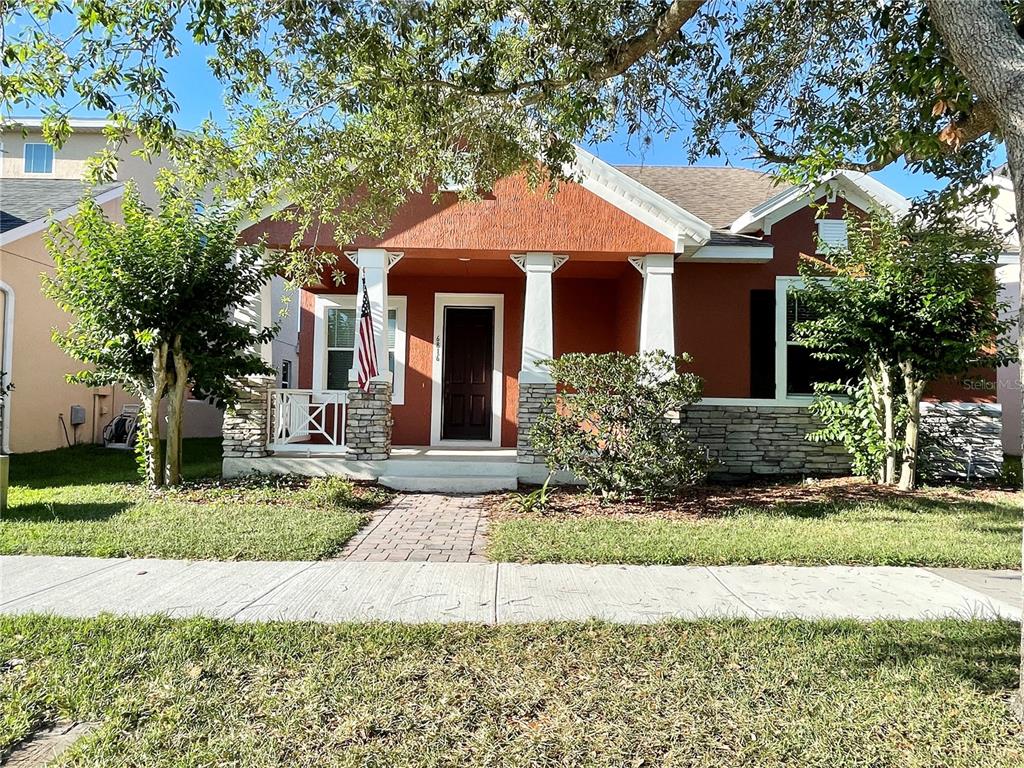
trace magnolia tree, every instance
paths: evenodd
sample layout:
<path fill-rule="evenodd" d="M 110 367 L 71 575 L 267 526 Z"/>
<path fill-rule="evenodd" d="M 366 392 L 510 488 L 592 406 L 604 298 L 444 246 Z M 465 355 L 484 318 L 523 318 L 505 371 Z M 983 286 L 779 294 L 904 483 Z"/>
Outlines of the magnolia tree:
<path fill-rule="evenodd" d="M 44 291 L 73 317 L 67 329 L 54 332 L 54 339 L 68 354 L 89 366 L 69 379 L 91 386 L 119 383 L 143 402 L 139 451 L 147 483 L 156 486 L 181 482 L 183 406 L 189 391 L 223 405 L 232 403 L 237 396 L 231 379 L 271 371 L 255 350 L 273 337 L 274 329 L 253 329 L 234 320 L 233 312 L 246 308 L 272 274 L 259 247 L 236 245 L 239 214 L 219 206 L 199 210 L 193 198 L 168 190 L 162 192 L 159 212 L 151 212 L 143 205 L 133 184 L 127 186 L 121 207 L 123 222 L 113 220 L 92 199 L 83 200 L 77 213 L 65 222 L 52 224 L 46 241 L 55 265 L 54 274 L 44 277 Z M 167 455 L 164 461 L 159 425 L 160 403 L 167 396 Z"/>
<path fill-rule="evenodd" d="M 798 297 L 809 318 L 796 323 L 797 338 L 812 349 L 819 358 L 841 362 L 864 378 L 862 386 L 852 386 L 848 405 L 818 403 L 817 413 L 826 419 L 826 437 L 849 437 L 835 432 L 851 413 L 868 420 L 865 432 L 878 434 L 878 441 L 861 432 L 856 453 L 871 455 L 867 462 L 883 483 L 897 483 L 904 491 L 914 487 L 916 480 L 922 397 L 929 382 L 966 372 L 970 367 L 1006 364 L 1014 357 L 1007 336 L 1011 323 L 1000 318 L 1006 308 L 998 302 L 994 269 L 1002 244 L 989 232 L 972 228 L 953 216 L 931 220 L 923 225 L 911 217 L 898 220 L 883 212 L 874 212 L 865 219 L 848 218 L 849 249 L 831 251 L 827 263 L 806 260 L 800 265 L 804 281 Z"/>

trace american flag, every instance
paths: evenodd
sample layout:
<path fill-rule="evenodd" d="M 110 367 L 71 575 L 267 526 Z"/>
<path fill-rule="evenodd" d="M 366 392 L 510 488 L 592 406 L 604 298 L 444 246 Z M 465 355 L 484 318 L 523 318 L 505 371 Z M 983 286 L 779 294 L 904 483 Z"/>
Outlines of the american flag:
<path fill-rule="evenodd" d="M 357 380 L 359 388 L 365 392 L 369 391 L 371 380 L 378 375 L 377 360 L 372 314 L 364 277 L 362 287 L 362 301 L 360 309 L 356 354 L 357 362 Z"/>

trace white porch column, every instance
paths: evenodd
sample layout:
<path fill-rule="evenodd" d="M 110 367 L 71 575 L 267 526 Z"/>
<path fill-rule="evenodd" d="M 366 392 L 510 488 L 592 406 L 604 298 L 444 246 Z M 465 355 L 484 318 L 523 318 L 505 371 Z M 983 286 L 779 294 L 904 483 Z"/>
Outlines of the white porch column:
<path fill-rule="evenodd" d="M 630 258 L 630 262 L 639 270 L 643 277 L 639 348 L 640 353 L 661 350 L 671 355 L 675 355 L 674 324 L 674 308 L 672 279 L 674 268 L 674 256 L 670 254 L 652 254 L 641 257 Z"/>
<path fill-rule="evenodd" d="M 355 320 L 357 327 L 363 300 L 364 284 L 369 299 L 373 323 L 377 362 L 378 375 L 373 381 L 390 381 L 387 329 L 388 285 L 387 275 L 391 262 L 392 254 L 383 249 L 371 248 L 361 248 L 350 257 L 359 269 L 356 302 Z M 350 373 L 350 381 L 357 380 L 357 368 L 353 359 L 354 366 Z"/>
<path fill-rule="evenodd" d="M 529 252 L 522 256 L 512 257 L 526 274 L 526 283 L 524 308 L 521 368 L 519 378 L 522 383 L 550 383 L 551 379 L 549 371 L 538 365 L 538 361 L 553 358 L 553 333 L 552 274 L 565 259 L 546 252 Z"/>

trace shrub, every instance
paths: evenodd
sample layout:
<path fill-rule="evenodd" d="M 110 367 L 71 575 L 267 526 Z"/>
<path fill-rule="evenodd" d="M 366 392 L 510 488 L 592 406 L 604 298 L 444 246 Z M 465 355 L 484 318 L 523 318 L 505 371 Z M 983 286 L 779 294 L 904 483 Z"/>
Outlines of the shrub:
<path fill-rule="evenodd" d="M 571 353 L 546 363 L 561 392 L 548 410 L 539 417 L 531 431 L 531 443 L 545 458 L 550 471 L 566 470 L 576 475 L 592 491 L 606 498 L 638 495 L 648 498 L 671 496 L 683 488 L 703 481 L 711 464 L 706 452 L 692 442 L 678 420 L 681 411 L 701 398 L 702 381 L 695 373 L 679 373 L 679 368 L 691 358 L 658 352 L 640 355 Z"/>
<path fill-rule="evenodd" d="M 813 442 L 841 443 L 851 457 L 853 474 L 879 480 L 887 457 L 898 449 L 898 442 L 887 443 L 883 426 L 884 415 L 879 412 L 879 405 L 871 390 L 869 381 L 866 378 L 848 383 L 822 383 L 816 385 L 814 399 L 808 410 L 822 424 L 821 428 L 808 434 L 807 439 Z M 894 403 L 894 421 L 898 430 L 908 420 L 905 399 L 897 398 Z"/>

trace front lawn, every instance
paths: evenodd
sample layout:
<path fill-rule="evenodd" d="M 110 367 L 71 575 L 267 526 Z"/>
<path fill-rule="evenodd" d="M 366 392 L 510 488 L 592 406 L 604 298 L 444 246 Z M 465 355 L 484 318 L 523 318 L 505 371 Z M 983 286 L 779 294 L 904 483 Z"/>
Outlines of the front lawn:
<path fill-rule="evenodd" d="M 843 480 L 815 484 L 728 489 L 698 489 L 688 498 L 647 508 L 638 504 L 601 506 L 584 495 L 560 490 L 547 514 L 513 512 L 504 499 L 495 499 L 488 555 L 500 561 L 657 564 L 752 564 L 757 563 L 911 565 L 987 568 L 1019 568 L 1021 561 L 1021 511 L 1024 494 L 1007 492 L 934 489 L 908 494 L 891 493 L 857 481 Z"/>
<path fill-rule="evenodd" d="M 307 481 L 294 478 L 262 478 L 223 484 L 213 479 L 195 480 L 220 473 L 220 440 L 187 440 L 185 447 L 185 476 L 194 480 L 179 489 L 149 495 L 138 485 L 133 454 L 88 446 L 11 457 L 10 468 L 11 485 L 8 510 L 0 519 L 0 554 L 115 556 L 205 559 L 302 560 L 326 558 L 336 553 L 367 519 L 368 512 L 384 498 L 378 491 L 352 487 L 340 479 Z"/>
<path fill-rule="evenodd" d="M 861 766 L 1017 768 L 1024 763 L 1024 749 L 1009 704 L 1016 677 L 1018 629 L 1016 624 L 992 622 L 784 622 L 708 621 L 632 627 L 595 623 L 487 627 L 471 625 L 446 626 L 273 624 L 255 625 L 160 619 L 0 617 L 0 745 L 9 745 L 47 721 L 96 720 L 100 725 L 62 757 L 61 765 L 516 766 L 536 765 L 623 766 Z"/>

